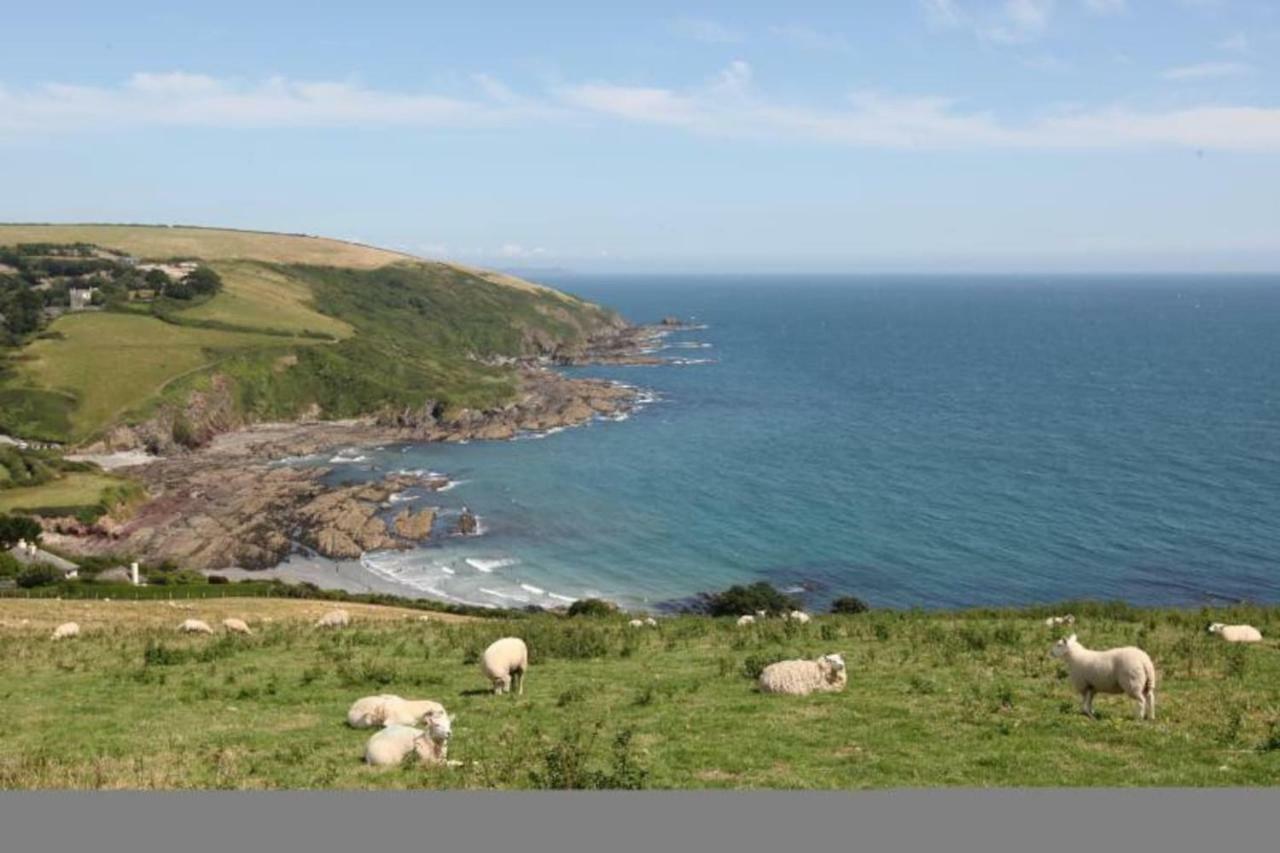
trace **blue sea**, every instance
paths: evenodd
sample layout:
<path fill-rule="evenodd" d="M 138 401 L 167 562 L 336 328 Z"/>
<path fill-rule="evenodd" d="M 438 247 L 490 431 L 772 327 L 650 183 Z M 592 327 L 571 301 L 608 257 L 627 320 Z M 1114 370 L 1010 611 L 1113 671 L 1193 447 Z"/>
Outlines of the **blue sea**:
<path fill-rule="evenodd" d="M 565 277 L 548 283 L 611 306 L 636 322 L 675 314 L 706 326 L 666 338 L 670 366 L 589 368 L 574 373 L 607 377 L 648 390 L 652 401 L 629 418 L 514 441 L 363 449 L 337 456 L 338 478 L 363 478 L 398 469 L 442 471 L 457 483 L 443 494 L 399 496 L 404 505 L 440 505 L 442 533 L 465 505 L 482 519 L 482 537 L 450 538 L 412 552 L 367 554 L 364 566 L 414 593 L 500 606 L 555 605 L 583 596 L 603 596 L 634 607 L 661 608 L 700 592 L 763 579 L 801 594 L 811 608 L 846 593 L 880 606 L 929 608 L 1030 603 L 1086 596 L 1155 605 L 1280 600 L 1280 281 L 1273 277 L 694 277 Z"/>

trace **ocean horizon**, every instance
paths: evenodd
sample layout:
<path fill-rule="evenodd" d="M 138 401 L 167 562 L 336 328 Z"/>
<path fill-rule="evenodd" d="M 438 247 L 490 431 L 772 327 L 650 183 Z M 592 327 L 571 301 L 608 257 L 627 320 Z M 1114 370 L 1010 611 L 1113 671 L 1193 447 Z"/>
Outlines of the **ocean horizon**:
<path fill-rule="evenodd" d="M 676 608 L 698 593 L 765 579 L 818 608 L 840 595 L 857 595 L 875 606 L 937 608 L 1010 605 L 1080 598 L 1175 606 L 1280 598 L 1280 279 L 1258 275 L 740 276 L 549 276 L 544 282 L 616 309 L 635 323 L 676 314 L 694 327 L 667 335 L 658 353 L 669 365 L 573 368 L 570 374 L 604 377 L 643 389 L 645 402 L 630 417 L 506 441 L 351 448 L 307 462 L 334 466 L 335 481 L 379 478 L 389 471 L 435 471 L 452 479 L 447 492 L 399 494 L 395 506 L 438 506 L 441 533 L 465 506 L 481 517 L 481 537 L 443 537 L 414 551 L 366 553 L 363 567 L 406 593 L 482 605 L 554 607 L 582 597 L 605 597 L 635 610 Z"/>

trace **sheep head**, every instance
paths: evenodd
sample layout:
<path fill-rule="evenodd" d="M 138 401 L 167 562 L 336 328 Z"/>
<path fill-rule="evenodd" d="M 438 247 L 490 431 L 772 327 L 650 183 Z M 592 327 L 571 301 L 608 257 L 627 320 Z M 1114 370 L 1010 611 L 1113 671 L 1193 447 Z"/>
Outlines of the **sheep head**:
<path fill-rule="evenodd" d="M 841 676 L 845 671 L 846 665 L 841 655 L 837 654 L 827 654 L 818 660 L 819 667 L 821 668 L 828 682 L 834 683 L 838 682 Z"/>
<path fill-rule="evenodd" d="M 1222 623 L 1217 623 L 1217 622 L 1209 625 L 1207 629 L 1209 633 L 1215 633 L 1213 634 L 1221 633 L 1225 625 Z"/>
<path fill-rule="evenodd" d="M 452 730 L 452 720 L 446 712 L 433 710 L 424 715 L 424 723 L 427 727 L 427 733 L 430 739 L 438 743 L 445 743 L 451 738 Z"/>
<path fill-rule="evenodd" d="M 1050 650 L 1050 655 L 1055 658 L 1060 658 L 1066 655 L 1068 651 L 1072 646 L 1077 645 L 1077 637 L 1074 633 L 1069 636 L 1060 639 L 1054 643 Z"/>

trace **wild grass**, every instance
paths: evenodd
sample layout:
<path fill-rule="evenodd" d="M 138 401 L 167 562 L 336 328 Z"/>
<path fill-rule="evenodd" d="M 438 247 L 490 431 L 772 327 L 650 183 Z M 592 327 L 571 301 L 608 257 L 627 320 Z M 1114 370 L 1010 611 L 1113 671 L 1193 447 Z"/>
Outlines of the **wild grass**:
<path fill-rule="evenodd" d="M 1254 786 L 1280 784 L 1280 653 L 1273 643 L 1246 649 L 1231 648 L 1203 631 L 1208 621 L 1250 621 L 1270 636 L 1280 629 L 1280 609 L 1257 608 L 1206 611 L 1077 609 L 1076 633 L 1092 648 L 1138 643 L 1152 654 L 1160 674 L 1158 721 L 1138 722 L 1123 697 L 1100 697 L 1098 722 L 1082 717 L 1059 664 L 1046 656 L 1055 632 L 1041 625 L 1038 612 L 888 613 L 820 617 L 807 627 L 772 621 L 741 630 L 728 621 L 685 616 L 662 620 L 659 629 L 629 629 L 623 617 L 566 619 L 548 614 L 503 622 L 357 618 L 349 630 L 322 634 L 303 621 L 251 619 L 253 638 L 179 637 L 169 626 L 135 618 L 111 627 L 95 622 L 79 640 L 53 644 L 44 629 L 13 628 L 22 602 L 8 602 L 0 638 L 0 697 L 6 706 L 6 726 L 0 729 L 0 788 L 441 788 L 615 787 L 852 788 L 967 786 Z M 443 701 L 455 717 L 450 756 L 464 762 L 460 769 L 369 768 L 360 763 L 367 732 L 351 731 L 342 721 L 351 700 L 379 691 Z M 841 651 L 851 668 L 846 692 L 802 697 L 760 695 L 749 677 L 761 662 Z M 518 633 L 530 646 L 531 664 L 523 697 L 491 696 L 475 662 L 488 641 Z"/>
<path fill-rule="evenodd" d="M 320 313 L 314 308 L 310 287 L 276 267 L 245 261 L 215 263 L 214 268 L 222 277 L 224 288 L 210 300 L 181 313 L 181 317 L 194 320 L 214 321 L 235 326 L 285 332 L 322 334 L 337 339 L 349 337 L 353 331 L 349 323 Z"/>
<path fill-rule="evenodd" d="M 100 474 L 83 472 L 62 474 L 59 478 L 39 485 L 0 490 L 0 512 L 19 510 L 31 511 L 44 508 L 71 508 L 92 507 L 101 503 L 109 491 L 120 487 L 123 481 L 118 478 Z"/>

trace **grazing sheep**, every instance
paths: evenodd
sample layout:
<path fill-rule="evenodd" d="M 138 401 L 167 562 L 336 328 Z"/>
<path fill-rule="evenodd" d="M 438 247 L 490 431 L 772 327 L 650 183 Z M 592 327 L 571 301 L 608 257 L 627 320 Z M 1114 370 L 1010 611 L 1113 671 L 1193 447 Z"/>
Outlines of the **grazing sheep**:
<path fill-rule="evenodd" d="M 249 635 L 253 633 L 245 621 L 237 618 L 226 618 L 221 622 L 226 631 L 230 633 L 235 633 Z"/>
<path fill-rule="evenodd" d="M 807 624 L 811 621 L 811 617 L 805 612 L 797 610 L 793 610 L 784 614 L 784 620 L 790 621 L 794 621 L 800 624 Z"/>
<path fill-rule="evenodd" d="M 426 731 L 403 725 L 390 725 L 373 735 L 369 740 L 366 747 L 365 759 L 368 764 L 378 766 L 393 766 L 401 764 L 410 753 L 416 753 L 423 764 L 447 764 L 447 748 L 451 733 L 452 722 L 448 715 L 443 712 L 429 716 Z"/>
<path fill-rule="evenodd" d="M 754 624 L 755 620 L 755 617 L 751 615 L 741 615 L 735 624 L 740 627 Z"/>
<path fill-rule="evenodd" d="M 1073 625 L 1075 621 L 1074 616 L 1070 614 L 1059 616 L 1052 616 L 1045 619 L 1044 624 L 1048 627 L 1055 627 L 1065 625 Z"/>
<path fill-rule="evenodd" d="M 658 621 L 652 617 L 645 617 L 644 624 L 649 627 L 658 627 Z"/>
<path fill-rule="evenodd" d="M 57 640 L 69 638 L 78 637 L 80 633 L 80 628 L 78 624 L 74 622 L 68 622 L 60 625 L 55 629 L 51 637 L 52 640 Z"/>
<path fill-rule="evenodd" d="M 779 693 L 791 695 L 807 695 L 812 692 L 838 692 L 843 690 L 847 683 L 847 672 L 845 662 L 839 654 L 829 654 L 814 660 L 788 660 L 774 663 L 764 668 L 759 678 L 759 689 L 765 693 Z"/>
<path fill-rule="evenodd" d="M 345 627 L 350 624 L 350 614 L 344 609 L 336 609 L 326 613 L 315 623 L 316 627 L 323 628 L 336 628 Z"/>
<path fill-rule="evenodd" d="M 1253 626 L 1247 625 L 1225 625 L 1221 623 L 1213 623 L 1208 628 L 1209 633 L 1218 634 L 1225 641 L 1231 643 L 1256 643 L 1262 640 L 1261 632 Z"/>
<path fill-rule="evenodd" d="M 514 685 L 517 694 L 522 694 L 524 676 L 528 666 L 528 650 L 523 640 L 513 637 L 498 639 L 486 649 L 481 659 L 481 668 L 486 677 L 492 682 L 495 694 L 509 693 Z"/>
<path fill-rule="evenodd" d="M 385 726 L 386 720 L 388 703 L 405 701 L 400 697 L 392 694 L 362 697 L 354 702 L 347 713 L 347 724 L 354 728 L 371 728 Z"/>
<path fill-rule="evenodd" d="M 633 619 L 628 622 L 629 626 L 633 628 L 642 628 L 646 625 L 644 621 L 640 619 Z"/>
<path fill-rule="evenodd" d="M 204 621 L 196 619 L 186 619 L 178 626 L 177 631 L 184 633 L 193 633 L 212 634 L 213 632 L 209 625 Z"/>
<path fill-rule="evenodd" d="M 758 618 L 763 619 L 767 617 L 767 611 L 763 610 L 757 610 L 754 615 Z"/>
<path fill-rule="evenodd" d="M 1051 647 L 1051 655 L 1067 662 L 1070 684 L 1082 696 L 1082 711 L 1092 719 L 1096 719 L 1093 709 L 1093 700 L 1096 693 L 1118 694 L 1123 693 L 1138 703 L 1138 719 L 1155 719 L 1155 698 L 1156 676 L 1153 662 L 1147 653 L 1135 647 L 1125 647 L 1102 651 L 1088 650 L 1078 642 L 1076 635 L 1072 635 L 1059 640 Z"/>

